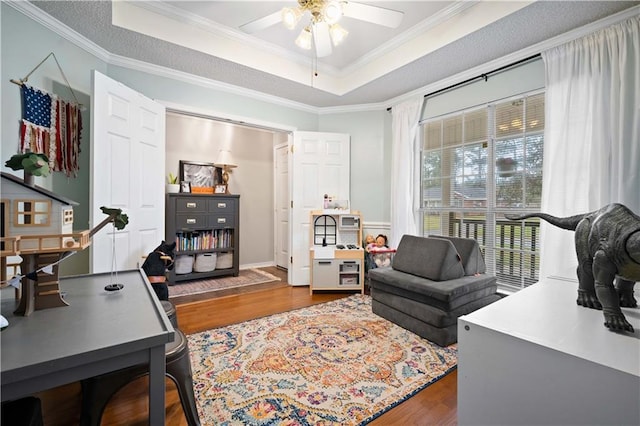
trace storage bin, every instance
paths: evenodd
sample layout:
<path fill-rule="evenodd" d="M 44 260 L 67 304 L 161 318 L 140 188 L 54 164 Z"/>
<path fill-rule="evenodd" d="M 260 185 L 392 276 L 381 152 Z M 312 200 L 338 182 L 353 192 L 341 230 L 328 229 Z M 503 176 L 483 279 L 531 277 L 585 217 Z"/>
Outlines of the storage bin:
<path fill-rule="evenodd" d="M 176 274 L 187 274 L 192 273 L 194 260 L 193 256 L 185 255 L 176 256 L 174 270 Z"/>
<path fill-rule="evenodd" d="M 229 252 L 226 252 L 222 253 L 218 253 L 218 255 L 216 267 L 218 269 L 225 269 L 232 268 L 233 266 L 233 253 Z"/>
<path fill-rule="evenodd" d="M 216 253 L 204 253 L 196 255 L 195 262 L 193 268 L 194 272 L 209 272 L 215 270 L 217 258 Z"/>
<path fill-rule="evenodd" d="M 359 283 L 359 274 L 346 274 L 340 276 L 340 285 L 358 285 Z"/>

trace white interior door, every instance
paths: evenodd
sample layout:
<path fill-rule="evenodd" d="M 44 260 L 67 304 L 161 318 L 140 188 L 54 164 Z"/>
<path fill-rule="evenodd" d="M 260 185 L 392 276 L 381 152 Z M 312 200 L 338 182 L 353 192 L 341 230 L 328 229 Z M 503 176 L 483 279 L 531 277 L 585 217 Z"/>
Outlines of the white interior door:
<path fill-rule="evenodd" d="M 289 148 L 286 144 L 282 144 L 275 147 L 275 209 L 275 222 L 276 220 L 275 241 L 276 265 L 285 269 L 289 269 L 289 211 L 290 207 L 289 186 L 289 155 Z"/>
<path fill-rule="evenodd" d="M 290 144 L 292 144 L 291 167 L 291 193 L 292 197 L 291 218 L 291 241 L 290 245 L 291 259 L 288 276 L 289 283 L 293 285 L 310 285 L 310 260 L 309 256 L 310 240 L 310 211 L 322 209 L 323 205 L 324 194 L 335 196 L 339 199 L 350 200 L 350 138 L 348 134 L 308 132 L 294 132 Z"/>
<path fill-rule="evenodd" d="M 142 262 L 142 257 L 154 249 L 164 238 L 165 107 L 149 99 L 118 82 L 94 70 L 93 75 L 91 172 L 91 204 L 90 219 L 92 228 L 106 217 L 100 210 L 101 206 L 121 209 L 129 216 L 129 223 L 123 231 L 117 231 L 110 224 L 95 235 L 92 242 L 91 273 L 112 271 L 112 265 L 118 270 L 137 268 Z"/>

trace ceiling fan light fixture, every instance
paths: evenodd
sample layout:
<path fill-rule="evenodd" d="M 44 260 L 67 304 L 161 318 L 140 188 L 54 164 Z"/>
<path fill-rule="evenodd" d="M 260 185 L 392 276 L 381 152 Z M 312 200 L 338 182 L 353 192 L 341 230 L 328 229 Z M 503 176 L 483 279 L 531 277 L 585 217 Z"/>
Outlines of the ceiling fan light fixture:
<path fill-rule="evenodd" d="M 343 15 L 342 7 L 340 2 L 336 1 L 328 1 L 325 6 L 322 14 L 325 22 L 330 25 L 336 24 L 340 20 Z"/>
<path fill-rule="evenodd" d="M 301 32 L 295 41 L 295 44 L 301 48 L 306 50 L 310 50 L 312 46 L 312 35 L 311 30 L 307 25 Z"/>
<path fill-rule="evenodd" d="M 346 30 L 338 24 L 333 24 L 332 26 L 331 24 L 329 31 L 332 42 L 334 46 L 337 46 L 342 43 L 347 36 L 348 35 L 348 31 Z"/>
<path fill-rule="evenodd" d="M 299 21 L 303 13 L 299 8 L 283 8 L 281 14 L 282 21 L 285 27 L 291 30 L 295 29 L 295 28 Z"/>

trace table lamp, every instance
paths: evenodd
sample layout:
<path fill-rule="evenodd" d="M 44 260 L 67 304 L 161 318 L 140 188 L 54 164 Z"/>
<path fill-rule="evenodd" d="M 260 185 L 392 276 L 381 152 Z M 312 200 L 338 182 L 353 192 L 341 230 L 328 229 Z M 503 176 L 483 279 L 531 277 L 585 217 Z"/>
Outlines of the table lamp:
<path fill-rule="evenodd" d="M 230 169 L 237 167 L 232 158 L 230 151 L 225 149 L 221 149 L 218 156 L 217 160 L 214 165 L 223 169 L 222 176 L 223 183 L 226 189 L 226 194 L 229 194 L 229 189 L 228 185 Z"/>

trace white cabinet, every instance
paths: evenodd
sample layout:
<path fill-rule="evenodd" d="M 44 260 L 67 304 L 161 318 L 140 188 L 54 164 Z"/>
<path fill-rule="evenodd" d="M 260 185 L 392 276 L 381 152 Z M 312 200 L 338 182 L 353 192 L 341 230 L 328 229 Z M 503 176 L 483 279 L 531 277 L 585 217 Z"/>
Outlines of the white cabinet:
<path fill-rule="evenodd" d="M 335 259 L 314 259 L 312 270 L 312 287 L 317 290 L 326 289 L 332 289 L 351 290 L 349 289 L 361 290 L 362 286 L 361 271 L 363 262 L 359 259 Z"/>
<path fill-rule="evenodd" d="M 545 279 L 525 289 L 458 319 L 458 421 L 460 425 L 553 425 L 576 424 L 607 425 L 640 424 L 640 411 L 637 406 L 640 399 L 640 346 L 637 339 L 640 320 L 637 308 L 622 308 L 627 319 L 636 330 L 635 334 L 613 332 L 604 327 L 603 312 L 576 305 L 577 283 L 551 279 Z M 640 291 L 636 289 L 635 297 L 640 299 Z"/>
<path fill-rule="evenodd" d="M 336 286 L 336 277 L 338 277 L 338 270 L 339 272 L 338 261 L 335 259 L 314 259 L 313 261 L 312 286 L 317 289 L 330 289 Z"/>

